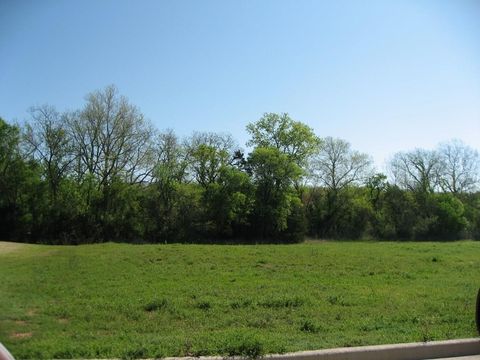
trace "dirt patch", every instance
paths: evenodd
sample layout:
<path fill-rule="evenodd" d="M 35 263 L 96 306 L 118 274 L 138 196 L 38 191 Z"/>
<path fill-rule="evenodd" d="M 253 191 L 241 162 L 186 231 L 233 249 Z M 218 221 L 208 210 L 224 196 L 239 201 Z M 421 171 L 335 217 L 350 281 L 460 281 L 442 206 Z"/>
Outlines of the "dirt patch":
<path fill-rule="evenodd" d="M 37 312 L 36 309 L 29 309 L 26 313 L 26 315 L 30 317 L 36 315 Z"/>
<path fill-rule="evenodd" d="M 26 246 L 27 246 L 27 244 L 11 242 L 8 242 L 0 241 L 0 255 L 6 254 L 20 250 Z"/>
<path fill-rule="evenodd" d="M 15 332 L 10 335 L 11 340 L 12 339 L 25 339 L 30 338 L 34 335 L 33 334 L 32 332 L 21 333 Z"/>
<path fill-rule="evenodd" d="M 69 323 L 69 319 L 67 318 L 58 318 L 57 321 L 58 323 L 63 324 L 67 324 Z"/>
<path fill-rule="evenodd" d="M 22 325 L 22 326 L 27 324 L 27 321 L 23 320 L 16 320 L 13 322 L 17 325 Z"/>

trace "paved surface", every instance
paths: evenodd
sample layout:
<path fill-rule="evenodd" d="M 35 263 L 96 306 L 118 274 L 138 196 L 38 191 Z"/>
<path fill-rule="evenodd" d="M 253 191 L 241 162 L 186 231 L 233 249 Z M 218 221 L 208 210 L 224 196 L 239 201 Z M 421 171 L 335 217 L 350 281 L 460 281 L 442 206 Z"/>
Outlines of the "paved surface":
<path fill-rule="evenodd" d="M 471 355 L 471 356 L 453 357 L 446 358 L 434 359 L 435 360 L 480 360 L 480 355 Z M 432 359 L 427 359 L 430 360 L 434 360 Z"/>

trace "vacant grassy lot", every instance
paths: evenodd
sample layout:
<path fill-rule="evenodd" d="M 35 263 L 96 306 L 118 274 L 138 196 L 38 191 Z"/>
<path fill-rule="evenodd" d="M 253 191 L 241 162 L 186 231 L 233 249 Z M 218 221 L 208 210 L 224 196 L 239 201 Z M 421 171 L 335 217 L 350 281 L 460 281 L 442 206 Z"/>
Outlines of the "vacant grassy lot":
<path fill-rule="evenodd" d="M 112 244 L 73 246 L 43 246 L 0 243 L 0 340 L 19 358 L 123 357 L 127 358 L 221 354 L 240 354 L 254 356 L 262 353 L 291 351 L 332 347 L 445 339 L 475 336 L 474 309 L 476 292 L 480 284 L 480 242 L 430 243 L 390 243 L 325 242 L 294 245 L 228 246 L 172 245 L 136 245 Z"/>

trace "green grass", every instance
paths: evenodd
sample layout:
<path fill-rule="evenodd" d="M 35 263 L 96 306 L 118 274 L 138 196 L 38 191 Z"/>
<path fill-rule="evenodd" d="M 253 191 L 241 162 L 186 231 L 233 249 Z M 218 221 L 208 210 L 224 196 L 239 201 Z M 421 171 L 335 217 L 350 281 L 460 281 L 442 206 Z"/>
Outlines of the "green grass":
<path fill-rule="evenodd" d="M 476 336 L 474 320 L 475 295 L 480 284 L 480 242 L 412 243 L 327 242 L 292 245 L 228 246 L 198 245 L 142 245 L 110 244 L 74 246 L 47 246 L 0 243 L 0 339 L 17 358 L 140 358 L 216 354 L 255 357 L 263 354 L 334 347 L 435 340 Z"/>

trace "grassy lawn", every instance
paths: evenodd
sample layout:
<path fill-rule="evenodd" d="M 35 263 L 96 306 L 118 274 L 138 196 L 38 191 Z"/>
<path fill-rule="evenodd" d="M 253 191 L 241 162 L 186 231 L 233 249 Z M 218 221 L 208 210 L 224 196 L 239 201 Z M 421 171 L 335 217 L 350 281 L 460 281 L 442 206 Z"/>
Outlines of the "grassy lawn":
<path fill-rule="evenodd" d="M 47 246 L 0 243 L 0 339 L 17 358 L 138 358 L 217 354 L 253 355 L 344 346 L 436 340 L 476 336 L 474 317 L 475 298 L 480 282 L 480 241 L 448 243 L 410 243 L 328 242 L 291 245 L 227 246 L 197 245 L 144 245 L 110 244 L 74 246 Z"/>

